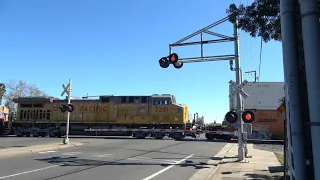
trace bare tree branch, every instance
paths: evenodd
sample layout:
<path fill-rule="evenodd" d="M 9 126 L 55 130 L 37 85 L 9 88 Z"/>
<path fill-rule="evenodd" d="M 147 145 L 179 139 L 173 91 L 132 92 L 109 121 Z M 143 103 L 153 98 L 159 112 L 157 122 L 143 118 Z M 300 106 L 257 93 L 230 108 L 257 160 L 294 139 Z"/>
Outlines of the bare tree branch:
<path fill-rule="evenodd" d="M 4 98 L 6 101 L 5 105 L 11 112 L 15 112 L 16 110 L 16 105 L 13 101 L 14 98 L 23 97 L 27 97 L 27 96 L 31 97 L 40 96 L 47 96 L 47 94 L 39 89 L 36 85 L 30 84 L 28 84 L 24 81 L 20 80 L 17 82 L 13 80 L 10 80 L 9 82 L 5 84 L 6 86 L 6 93 L 4 94 Z"/>

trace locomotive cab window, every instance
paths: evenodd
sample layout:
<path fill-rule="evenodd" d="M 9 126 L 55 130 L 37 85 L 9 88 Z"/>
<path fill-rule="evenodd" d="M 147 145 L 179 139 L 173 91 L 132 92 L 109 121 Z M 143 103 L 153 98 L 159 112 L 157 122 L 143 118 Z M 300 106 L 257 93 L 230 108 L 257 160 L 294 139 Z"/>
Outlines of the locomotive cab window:
<path fill-rule="evenodd" d="M 131 96 L 129 98 L 129 103 L 134 103 L 134 98 L 135 97 Z"/>
<path fill-rule="evenodd" d="M 167 99 L 159 98 L 155 98 L 157 99 L 153 99 L 153 105 L 169 105 L 169 100 Z"/>
<path fill-rule="evenodd" d="M 121 103 L 126 103 L 126 97 L 121 97 Z"/>
<path fill-rule="evenodd" d="M 141 103 L 147 103 L 147 97 L 141 97 Z"/>

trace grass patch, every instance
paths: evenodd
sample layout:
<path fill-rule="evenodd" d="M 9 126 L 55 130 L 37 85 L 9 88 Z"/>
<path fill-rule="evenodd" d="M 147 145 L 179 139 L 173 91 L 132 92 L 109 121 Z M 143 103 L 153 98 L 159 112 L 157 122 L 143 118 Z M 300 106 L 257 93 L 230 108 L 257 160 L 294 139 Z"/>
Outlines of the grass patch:
<path fill-rule="evenodd" d="M 274 153 L 281 165 L 284 165 L 284 153 L 280 152 L 276 152 Z"/>

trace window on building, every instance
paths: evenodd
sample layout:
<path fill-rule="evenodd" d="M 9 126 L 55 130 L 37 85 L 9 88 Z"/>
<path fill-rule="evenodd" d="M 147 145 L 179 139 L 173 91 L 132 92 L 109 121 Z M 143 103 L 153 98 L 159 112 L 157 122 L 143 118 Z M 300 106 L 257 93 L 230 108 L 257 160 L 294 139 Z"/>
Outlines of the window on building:
<path fill-rule="evenodd" d="M 129 103 L 134 103 L 134 98 L 135 97 L 131 96 L 129 98 Z"/>

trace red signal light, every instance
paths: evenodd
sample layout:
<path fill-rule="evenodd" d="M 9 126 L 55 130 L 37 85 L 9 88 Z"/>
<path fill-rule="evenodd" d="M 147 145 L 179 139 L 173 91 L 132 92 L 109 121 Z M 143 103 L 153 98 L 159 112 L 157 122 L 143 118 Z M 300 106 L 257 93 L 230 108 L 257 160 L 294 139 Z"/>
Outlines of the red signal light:
<path fill-rule="evenodd" d="M 251 119 L 251 115 L 250 114 L 246 114 L 245 117 L 246 120 L 250 120 Z"/>
<path fill-rule="evenodd" d="M 169 57 L 170 63 L 175 64 L 178 60 L 179 58 L 177 54 L 175 53 L 173 53 L 169 55 Z"/>
<path fill-rule="evenodd" d="M 255 117 L 254 113 L 250 111 L 244 111 L 242 114 L 242 118 L 245 123 L 252 123 L 254 121 Z"/>
<path fill-rule="evenodd" d="M 67 109 L 68 112 L 72 112 L 74 109 L 73 105 L 72 104 L 68 104 Z"/>

